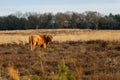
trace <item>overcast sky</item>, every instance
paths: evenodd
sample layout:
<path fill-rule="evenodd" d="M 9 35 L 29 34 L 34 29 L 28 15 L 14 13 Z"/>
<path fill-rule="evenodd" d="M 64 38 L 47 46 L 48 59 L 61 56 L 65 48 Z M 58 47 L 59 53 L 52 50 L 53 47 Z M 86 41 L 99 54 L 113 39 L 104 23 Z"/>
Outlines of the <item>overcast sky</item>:
<path fill-rule="evenodd" d="M 120 14 L 120 0 L 0 0 L 0 16 L 7 15 L 18 12 L 18 11 L 23 13 L 28 12 L 33 12 L 42 13 L 49 12 L 53 13 L 62 12 L 71 11 L 75 12 L 82 13 L 86 11 L 96 11 L 104 15 L 108 15 L 109 13 L 116 14 Z"/>

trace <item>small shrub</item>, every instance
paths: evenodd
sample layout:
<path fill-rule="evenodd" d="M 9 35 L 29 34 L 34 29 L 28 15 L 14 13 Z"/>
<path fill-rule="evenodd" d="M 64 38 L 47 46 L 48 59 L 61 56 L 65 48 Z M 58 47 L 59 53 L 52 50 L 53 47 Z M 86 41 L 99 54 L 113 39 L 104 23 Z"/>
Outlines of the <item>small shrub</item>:
<path fill-rule="evenodd" d="M 29 80 L 39 80 L 39 76 L 35 75 L 31 76 L 31 79 Z"/>
<path fill-rule="evenodd" d="M 65 64 L 65 63 L 64 59 L 63 59 L 59 66 L 59 76 L 58 80 L 76 80 L 75 77 L 75 76 L 71 75 L 73 74 L 68 73 L 68 68 Z"/>

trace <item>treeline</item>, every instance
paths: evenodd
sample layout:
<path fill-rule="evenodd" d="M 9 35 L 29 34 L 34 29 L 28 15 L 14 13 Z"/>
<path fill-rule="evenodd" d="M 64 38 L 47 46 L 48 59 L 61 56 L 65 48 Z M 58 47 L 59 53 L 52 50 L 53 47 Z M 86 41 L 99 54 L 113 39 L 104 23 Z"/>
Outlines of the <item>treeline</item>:
<path fill-rule="evenodd" d="M 25 29 L 49 29 L 66 28 L 70 28 L 87 29 L 120 29 L 120 14 L 118 14 L 114 15 L 110 13 L 109 15 L 103 15 L 97 12 L 87 11 L 89 12 L 79 13 L 74 12 L 58 13 L 54 14 L 50 13 L 39 14 L 35 13 L 27 13 L 23 14 L 19 12 L 16 13 L 16 14 L 5 16 L 1 16 L 0 19 L 0 30 L 8 30 Z"/>

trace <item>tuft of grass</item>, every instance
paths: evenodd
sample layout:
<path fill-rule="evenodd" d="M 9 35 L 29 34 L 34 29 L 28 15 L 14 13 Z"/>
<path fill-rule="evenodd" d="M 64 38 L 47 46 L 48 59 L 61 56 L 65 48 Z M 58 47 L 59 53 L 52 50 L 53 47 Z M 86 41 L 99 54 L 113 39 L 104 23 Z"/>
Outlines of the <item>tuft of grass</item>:
<path fill-rule="evenodd" d="M 41 69 L 44 76 L 44 71 L 45 73 L 44 68 L 44 67 L 43 63 L 45 59 L 44 55 L 40 52 L 36 52 L 38 53 L 37 56 L 38 56 L 41 67 Z"/>
<path fill-rule="evenodd" d="M 7 67 L 9 77 L 13 80 L 20 80 L 20 75 L 18 69 L 13 66 L 8 66 L 10 67 Z"/>

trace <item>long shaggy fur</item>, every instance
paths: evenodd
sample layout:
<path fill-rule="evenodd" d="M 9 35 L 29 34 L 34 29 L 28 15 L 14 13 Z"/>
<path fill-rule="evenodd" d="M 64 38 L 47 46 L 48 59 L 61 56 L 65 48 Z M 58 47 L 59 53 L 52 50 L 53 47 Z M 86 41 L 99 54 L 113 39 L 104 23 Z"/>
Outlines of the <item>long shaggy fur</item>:
<path fill-rule="evenodd" d="M 30 35 L 29 38 L 29 42 L 31 51 L 33 51 L 34 50 L 36 46 L 40 46 L 44 48 L 46 48 L 48 43 L 52 41 L 53 37 L 52 35 Z"/>

